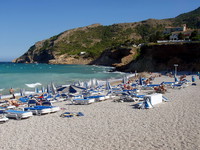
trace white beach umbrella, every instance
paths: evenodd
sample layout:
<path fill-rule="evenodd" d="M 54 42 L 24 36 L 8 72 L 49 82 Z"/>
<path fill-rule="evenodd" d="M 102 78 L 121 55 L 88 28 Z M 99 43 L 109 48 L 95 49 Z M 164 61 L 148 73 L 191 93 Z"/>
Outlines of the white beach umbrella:
<path fill-rule="evenodd" d="M 50 93 L 50 88 L 48 84 L 47 87 L 47 93 Z"/>
<path fill-rule="evenodd" d="M 56 89 L 55 85 L 51 82 L 51 91 L 54 96 L 56 93 Z"/>
<path fill-rule="evenodd" d="M 41 89 L 42 93 L 46 92 L 45 91 L 44 85 Z"/>
<path fill-rule="evenodd" d="M 39 90 L 36 86 L 35 91 L 35 93 L 39 93 Z"/>
<path fill-rule="evenodd" d="M 123 84 L 126 84 L 128 80 L 128 77 L 125 75 L 124 74 L 122 81 Z"/>
<path fill-rule="evenodd" d="M 81 86 L 81 82 L 79 80 L 78 82 L 78 86 Z"/>
<path fill-rule="evenodd" d="M 96 78 L 95 83 L 96 87 L 100 86 L 99 85 L 99 82 Z"/>
<path fill-rule="evenodd" d="M 112 88 L 109 81 L 107 79 L 106 84 L 106 90 L 107 90 L 111 91 L 112 89 Z"/>
<path fill-rule="evenodd" d="M 84 83 L 84 86 L 87 90 L 89 88 L 88 83 L 86 80 Z"/>
<path fill-rule="evenodd" d="M 25 90 L 24 89 L 20 89 L 20 96 L 25 96 Z"/>

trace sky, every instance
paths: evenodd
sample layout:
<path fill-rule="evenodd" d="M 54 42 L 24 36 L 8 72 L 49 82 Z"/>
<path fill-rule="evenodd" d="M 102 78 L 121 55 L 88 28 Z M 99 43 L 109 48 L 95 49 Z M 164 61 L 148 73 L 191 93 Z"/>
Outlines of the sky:
<path fill-rule="evenodd" d="M 104 25 L 111 25 L 117 23 L 137 22 L 151 18 L 158 19 L 163 19 L 176 17 L 180 14 L 188 12 L 200 7 L 200 0 L 0 0 L 0 61 L 10 61 L 21 56 L 33 45 L 37 42 L 42 40 L 47 39 L 64 31 L 75 28 L 89 25 L 97 23 Z"/>

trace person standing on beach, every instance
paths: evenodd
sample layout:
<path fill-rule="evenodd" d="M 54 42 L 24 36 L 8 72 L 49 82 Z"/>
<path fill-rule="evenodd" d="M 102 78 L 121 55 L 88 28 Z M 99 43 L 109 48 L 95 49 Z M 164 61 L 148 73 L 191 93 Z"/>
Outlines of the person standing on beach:
<path fill-rule="evenodd" d="M 14 90 L 15 89 L 10 88 L 9 90 L 10 94 L 14 95 L 13 96 L 13 99 L 15 99 Z"/>

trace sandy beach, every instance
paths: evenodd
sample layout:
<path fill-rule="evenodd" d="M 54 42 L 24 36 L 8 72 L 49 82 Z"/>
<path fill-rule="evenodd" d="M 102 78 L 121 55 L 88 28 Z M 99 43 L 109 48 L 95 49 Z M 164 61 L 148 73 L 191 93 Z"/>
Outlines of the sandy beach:
<path fill-rule="evenodd" d="M 3 150 L 134 150 L 169 150 L 173 149 L 178 150 L 196 150 L 200 149 L 200 79 L 197 79 L 197 86 L 191 86 L 181 89 L 169 89 L 165 95 L 171 101 L 162 103 L 157 105 L 152 109 L 137 109 L 133 107 L 134 102 L 126 102 L 122 103 L 118 102 L 114 102 L 110 99 L 102 102 L 98 102 L 88 105 L 71 105 L 71 103 L 66 101 L 53 104 L 62 108 L 60 112 L 39 116 L 34 116 L 28 119 L 20 120 L 19 121 L 10 119 L 8 123 L 0 124 L 0 149 Z M 83 112 L 84 116 L 68 118 L 61 118 L 60 115 L 65 111 L 74 112 Z M 156 78 L 154 83 L 160 83 L 163 81 L 173 81 L 173 78 L 164 76 Z M 192 76 L 187 76 L 190 81 Z"/>

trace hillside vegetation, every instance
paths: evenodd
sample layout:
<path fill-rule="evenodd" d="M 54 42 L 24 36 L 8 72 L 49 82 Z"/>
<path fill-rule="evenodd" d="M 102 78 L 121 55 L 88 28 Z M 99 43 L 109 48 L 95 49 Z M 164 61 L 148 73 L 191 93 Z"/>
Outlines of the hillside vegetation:
<path fill-rule="evenodd" d="M 89 26 L 77 28 L 65 31 L 48 39 L 38 42 L 34 45 L 23 55 L 15 60 L 13 62 L 22 63 L 43 63 L 66 64 L 91 64 L 106 65 L 117 66 L 116 63 L 120 66 L 126 65 L 141 55 L 139 48 L 134 46 L 143 43 L 155 42 L 158 40 L 169 40 L 169 35 L 164 34 L 163 31 L 166 26 L 179 26 L 186 23 L 189 28 L 198 29 L 200 28 L 200 8 L 195 10 L 188 13 L 182 14 L 174 18 L 160 20 L 152 19 L 145 20 L 140 22 L 128 23 L 122 23 L 105 26 L 98 24 L 94 24 Z M 197 32 L 193 34 L 193 39 L 198 39 Z"/>

